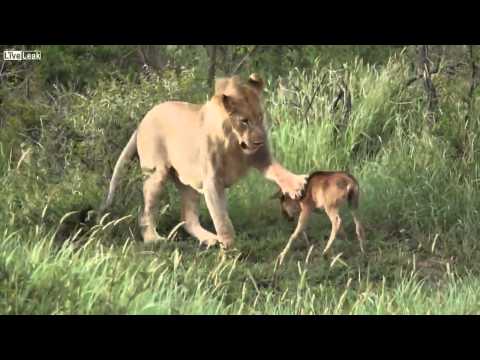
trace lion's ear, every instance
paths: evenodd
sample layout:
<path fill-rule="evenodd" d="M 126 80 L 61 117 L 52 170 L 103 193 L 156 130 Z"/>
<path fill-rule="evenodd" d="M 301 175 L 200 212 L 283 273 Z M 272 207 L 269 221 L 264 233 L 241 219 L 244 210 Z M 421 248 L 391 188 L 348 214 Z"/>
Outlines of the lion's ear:
<path fill-rule="evenodd" d="M 221 96 L 222 102 L 225 109 L 230 114 L 234 112 L 234 106 L 232 97 L 224 94 L 222 95 Z"/>
<path fill-rule="evenodd" d="M 258 74 L 254 73 L 249 76 L 248 84 L 251 86 L 259 92 L 259 93 L 263 91 L 264 87 L 264 82 L 263 80 Z"/>

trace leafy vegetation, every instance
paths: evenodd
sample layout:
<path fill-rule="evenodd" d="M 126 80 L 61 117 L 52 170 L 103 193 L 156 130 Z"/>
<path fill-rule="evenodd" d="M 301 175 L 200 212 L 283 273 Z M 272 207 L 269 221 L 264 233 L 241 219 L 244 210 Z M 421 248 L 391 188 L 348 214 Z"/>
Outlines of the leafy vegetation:
<path fill-rule="evenodd" d="M 200 251 L 197 242 L 176 226 L 180 220 L 179 200 L 175 187 L 168 185 L 163 195 L 158 231 L 170 239 L 153 247 L 141 244 L 136 222 L 142 203 L 140 170 L 135 162 L 122 182 L 113 213 L 97 222 L 78 223 L 78 211 L 98 207 L 103 200 L 115 161 L 139 121 L 154 104 L 171 99 L 201 103 L 208 98 L 208 50 L 201 47 L 163 47 L 164 69 L 144 73 L 132 59 L 131 47 L 42 47 L 42 62 L 7 66 L 0 87 L 0 217 L 0 314 L 476 314 L 480 313 L 480 256 L 478 252 L 480 153 L 477 136 L 480 130 L 479 91 L 475 85 L 470 97 L 471 79 L 467 64 L 452 73 L 438 70 L 432 77 L 439 97 L 436 122 L 427 121 L 427 95 L 421 80 L 409 81 L 415 75 L 409 50 L 395 47 L 315 47 L 257 50 L 241 72 L 259 68 L 268 80 L 265 102 L 269 117 L 270 137 L 274 154 L 290 170 L 303 174 L 316 169 L 347 169 L 357 177 L 361 186 L 361 215 L 367 231 L 366 254 L 361 256 L 349 216 L 344 217 L 349 240 L 338 238 L 328 259 L 320 255 L 330 230 L 327 217 L 316 214 L 309 228 L 309 244 L 298 240 L 282 268 L 274 274 L 274 262 L 294 228 L 281 217 L 278 204 L 269 198 L 276 188 L 254 172 L 229 191 L 229 211 L 237 232 L 236 249 L 224 254 L 215 249 Z M 458 53 L 439 57 L 441 70 L 457 62 Z M 242 58 L 251 48 L 238 46 L 225 56 Z M 200 216 L 207 228 L 214 229 L 204 204 Z M 291 55 L 274 60 L 279 50 Z M 303 63 L 296 55 L 302 51 Z"/>

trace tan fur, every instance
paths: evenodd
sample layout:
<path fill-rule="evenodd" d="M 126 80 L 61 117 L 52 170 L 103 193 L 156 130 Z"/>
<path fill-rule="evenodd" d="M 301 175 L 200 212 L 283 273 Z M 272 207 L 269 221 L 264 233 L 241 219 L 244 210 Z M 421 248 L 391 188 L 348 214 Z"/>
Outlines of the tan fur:
<path fill-rule="evenodd" d="M 223 247 L 228 248 L 234 243 L 234 229 L 228 215 L 225 189 L 232 185 L 247 173 L 250 168 L 256 168 L 268 179 L 276 182 L 283 192 L 295 198 L 299 197 L 306 181 L 305 176 L 291 173 L 272 158 L 269 149 L 267 135 L 264 124 L 264 112 L 261 103 L 261 94 L 264 84 L 259 75 L 253 74 L 244 84 L 238 76 L 216 80 L 215 95 L 203 105 L 196 105 L 184 102 L 166 102 L 156 106 L 144 117 L 117 162 L 111 182 L 105 208 L 111 205 L 120 170 L 128 159 L 137 151 L 142 169 L 147 175 L 143 185 L 144 201 L 144 209 L 139 220 L 142 230 L 142 235 L 145 242 L 155 241 L 160 238 L 155 229 L 154 217 L 156 201 L 163 185 L 168 177 L 174 181 L 181 193 L 182 199 L 182 219 L 185 223 L 184 228 L 191 234 L 209 247 L 219 241 Z M 198 209 L 199 194 L 203 194 L 217 234 L 207 231 L 199 224 Z"/>
<path fill-rule="evenodd" d="M 364 251 L 363 244 L 365 236 L 363 227 L 359 220 L 355 211 L 358 207 L 359 197 L 359 186 L 357 181 L 353 176 L 343 172 L 316 172 L 309 176 L 304 195 L 298 200 L 294 200 L 289 197 L 284 195 L 276 194 L 275 197 L 279 197 L 283 214 L 291 221 L 298 215 L 298 222 L 295 230 L 289 239 L 288 243 L 279 256 L 279 263 L 281 264 L 292 243 L 300 234 L 304 232 L 311 214 L 315 209 L 324 209 L 330 220 L 332 225 L 330 237 L 323 252 L 325 254 L 330 248 L 339 231 L 344 234 L 342 227 L 341 229 L 342 222 L 339 211 L 344 204 L 348 203 L 356 226 L 356 232 L 362 254 Z"/>

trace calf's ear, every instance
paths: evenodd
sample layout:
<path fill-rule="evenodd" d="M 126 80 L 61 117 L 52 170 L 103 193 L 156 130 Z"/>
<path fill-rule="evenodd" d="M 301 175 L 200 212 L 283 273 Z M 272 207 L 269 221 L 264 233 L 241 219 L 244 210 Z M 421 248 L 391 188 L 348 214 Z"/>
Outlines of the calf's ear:
<path fill-rule="evenodd" d="M 270 197 L 269 199 L 281 199 L 283 196 L 282 192 L 280 191 L 282 190 L 279 190 L 276 192 L 271 196 Z"/>

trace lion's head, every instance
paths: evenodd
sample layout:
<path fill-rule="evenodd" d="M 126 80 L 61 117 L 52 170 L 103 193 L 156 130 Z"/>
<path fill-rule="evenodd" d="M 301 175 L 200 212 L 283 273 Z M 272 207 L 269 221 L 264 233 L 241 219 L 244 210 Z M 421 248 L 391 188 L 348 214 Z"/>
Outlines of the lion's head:
<path fill-rule="evenodd" d="M 265 144 L 267 140 L 267 135 L 264 123 L 264 113 L 261 101 L 261 94 L 263 90 L 264 84 L 263 80 L 256 74 L 252 74 L 246 83 L 242 83 L 238 76 L 217 80 L 215 88 L 215 96 L 219 97 L 228 116 L 228 120 L 240 147 L 244 153 L 249 155 L 253 154 Z"/>

